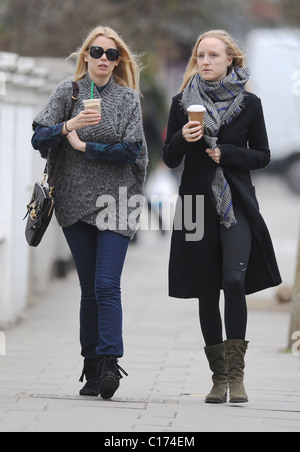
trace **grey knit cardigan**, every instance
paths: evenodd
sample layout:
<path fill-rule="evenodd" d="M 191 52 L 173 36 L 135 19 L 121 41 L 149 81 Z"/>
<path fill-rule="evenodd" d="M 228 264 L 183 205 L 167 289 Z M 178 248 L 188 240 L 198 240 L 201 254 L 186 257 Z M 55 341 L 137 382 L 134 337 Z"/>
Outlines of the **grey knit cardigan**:
<path fill-rule="evenodd" d="M 132 238 L 138 228 L 139 217 L 138 212 L 142 210 L 141 201 L 144 190 L 144 186 L 148 161 L 146 141 L 144 135 L 139 93 L 131 88 L 119 86 L 112 77 L 109 83 L 100 95 L 96 87 L 94 89 L 94 98 L 102 97 L 102 119 L 99 125 L 80 129 L 77 132 L 80 139 L 85 142 L 97 142 L 106 144 L 128 142 L 142 142 L 142 149 L 135 163 L 123 163 L 88 160 L 84 153 L 73 149 L 66 138 L 64 141 L 59 169 L 54 183 L 55 213 L 60 226 L 69 227 L 80 220 L 96 225 L 101 229 L 107 229 L 128 237 Z M 48 103 L 35 119 L 34 123 L 48 127 L 62 123 L 67 117 L 71 106 L 72 84 L 69 80 L 61 83 L 53 92 Z M 79 95 L 72 117 L 76 117 L 83 108 L 82 100 L 90 98 L 92 82 L 88 74 L 78 82 L 79 88 Z M 50 168 L 56 150 L 50 150 L 48 161 Z"/>

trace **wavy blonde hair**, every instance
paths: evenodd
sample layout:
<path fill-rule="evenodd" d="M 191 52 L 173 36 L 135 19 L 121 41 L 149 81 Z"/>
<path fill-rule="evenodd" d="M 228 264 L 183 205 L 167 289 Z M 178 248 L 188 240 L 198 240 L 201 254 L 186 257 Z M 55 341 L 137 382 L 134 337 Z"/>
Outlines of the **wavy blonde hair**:
<path fill-rule="evenodd" d="M 140 92 L 139 86 L 141 67 L 138 62 L 138 58 L 130 49 L 124 41 L 118 34 L 118 33 L 109 27 L 97 26 L 89 34 L 84 41 L 81 47 L 75 52 L 71 54 L 69 58 L 73 58 L 77 59 L 77 63 L 75 73 L 74 80 L 79 81 L 86 76 L 88 69 L 88 63 L 84 60 L 88 50 L 96 39 L 102 36 L 113 40 L 120 53 L 119 65 L 114 70 L 114 77 L 117 84 L 135 89 L 136 91 Z"/>
<path fill-rule="evenodd" d="M 228 57 L 233 59 L 232 67 L 246 67 L 246 57 L 239 45 L 229 33 L 223 30 L 211 30 L 201 35 L 198 39 L 194 48 L 190 59 L 185 73 L 183 79 L 183 83 L 181 87 L 181 92 L 183 91 L 192 77 L 198 73 L 198 65 L 197 60 L 198 48 L 202 40 L 209 38 L 216 38 L 222 41 L 226 46 L 226 50 Z"/>

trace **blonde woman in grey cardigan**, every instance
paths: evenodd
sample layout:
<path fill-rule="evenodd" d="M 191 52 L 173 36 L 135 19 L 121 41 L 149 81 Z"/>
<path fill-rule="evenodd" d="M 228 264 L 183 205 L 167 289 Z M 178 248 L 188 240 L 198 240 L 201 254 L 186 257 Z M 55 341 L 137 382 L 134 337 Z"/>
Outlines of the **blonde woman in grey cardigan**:
<path fill-rule="evenodd" d="M 50 167 L 57 144 L 63 142 L 59 167 L 55 180 L 55 211 L 58 222 L 62 228 L 74 258 L 82 291 L 80 317 L 80 336 L 84 366 L 81 381 L 86 377 L 86 383 L 80 394 L 86 396 L 100 396 L 105 399 L 111 398 L 119 386 L 122 372 L 127 375 L 117 362 L 123 356 L 122 311 L 120 281 L 128 246 L 138 227 L 138 220 L 142 207 L 144 183 L 148 159 L 143 129 L 139 90 L 139 67 L 136 59 L 126 44 L 113 29 L 98 26 L 87 37 L 79 51 L 74 54 L 77 58 L 75 78 L 79 87 L 79 94 L 71 119 L 66 121 L 70 109 L 73 90 L 71 81 L 63 81 L 53 93 L 47 105 L 34 120 L 33 147 L 46 156 Z M 82 101 L 90 97 L 101 98 L 101 114 L 91 109 L 85 110 Z"/>

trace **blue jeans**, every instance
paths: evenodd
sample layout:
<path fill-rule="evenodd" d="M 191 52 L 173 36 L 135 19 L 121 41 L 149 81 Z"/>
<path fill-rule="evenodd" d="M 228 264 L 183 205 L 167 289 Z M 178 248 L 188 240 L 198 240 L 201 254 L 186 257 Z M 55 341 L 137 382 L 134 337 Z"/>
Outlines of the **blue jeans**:
<path fill-rule="evenodd" d="M 120 284 L 121 276 L 129 244 L 129 238 L 110 231 L 99 231 L 97 227 L 83 222 L 78 222 L 70 227 L 62 228 L 73 256 L 79 278 L 82 293 L 80 315 L 80 338 L 82 349 L 82 356 L 87 359 L 94 359 L 100 356 L 112 356 L 118 358 L 123 357 L 122 316 L 121 291 Z"/>

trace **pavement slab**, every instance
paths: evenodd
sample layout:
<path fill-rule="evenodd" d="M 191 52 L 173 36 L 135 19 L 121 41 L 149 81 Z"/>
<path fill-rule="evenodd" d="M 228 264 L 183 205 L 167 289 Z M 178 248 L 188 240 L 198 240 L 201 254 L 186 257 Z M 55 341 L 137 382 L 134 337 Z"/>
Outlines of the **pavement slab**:
<path fill-rule="evenodd" d="M 66 279 L 54 279 L 47 295 L 36 300 L 26 313 L 26 318 L 19 324 L 6 332 L 7 346 L 7 356 L 0 356 L 0 432 L 101 432 L 105 434 L 112 432 L 128 432 L 132 434 L 157 432 L 163 434 L 213 432 L 300 432 L 300 362 L 298 357 L 283 352 L 287 343 L 290 318 L 290 310 L 272 307 L 251 308 L 250 302 L 248 337 L 250 344 L 247 356 L 246 387 L 251 403 L 240 406 L 229 405 L 206 405 L 203 400 L 211 387 L 211 376 L 203 349 L 204 345 L 199 324 L 197 302 L 172 300 L 167 295 L 167 275 L 169 244 L 169 237 L 161 237 L 158 232 L 140 232 L 137 243 L 131 244 L 123 277 L 124 333 L 125 355 L 120 364 L 129 373 L 129 377 L 123 378 L 119 390 L 110 402 L 96 398 L 78 397 L 81 386 L 78 381 L 82 370 L 79 341 L 79 306 L 80 292 L 76 274 L 71 272 Z"/>

